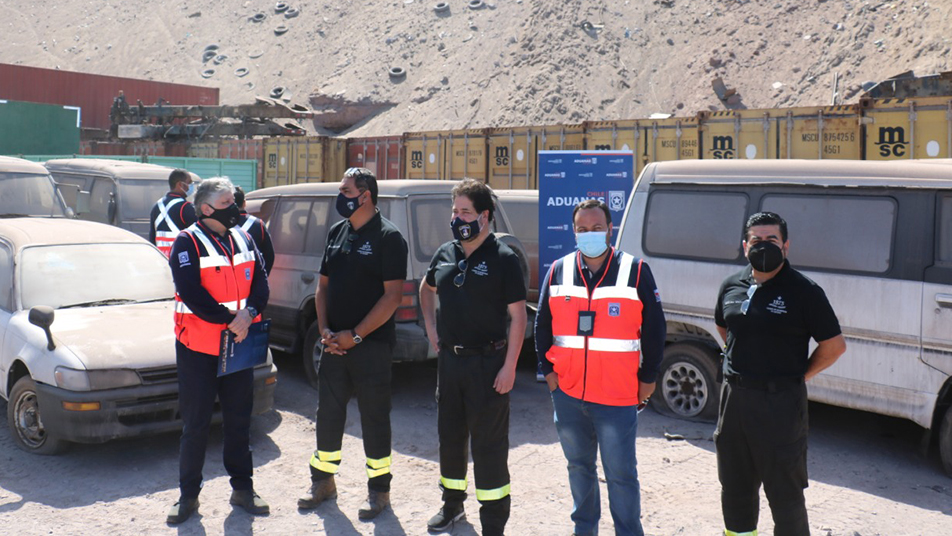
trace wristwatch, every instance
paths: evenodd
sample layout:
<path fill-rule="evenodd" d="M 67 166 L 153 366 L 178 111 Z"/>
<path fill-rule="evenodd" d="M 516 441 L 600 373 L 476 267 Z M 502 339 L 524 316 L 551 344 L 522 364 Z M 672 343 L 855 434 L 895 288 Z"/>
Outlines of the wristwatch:
<path fill-rule="evenodd" d="M 352 329 L 351 331 L 354 344 L 359 344 L 363 341 L 362 337 L 357 334 L 355 330 Z"/>
<path fill-rule="evenodd" d="M 258 315 L 258 311 L 253 307 L 249 306 L 245 308 L 249 313 L 252 319 L 256 318 Z"/>

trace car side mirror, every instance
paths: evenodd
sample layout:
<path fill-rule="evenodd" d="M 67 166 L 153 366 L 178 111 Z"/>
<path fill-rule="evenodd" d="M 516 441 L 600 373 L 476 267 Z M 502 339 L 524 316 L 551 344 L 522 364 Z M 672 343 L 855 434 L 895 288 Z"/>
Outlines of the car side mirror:
<path fill-rule="evenodd" d="M 52 333 L 50 328 L 54 320 L 54 311 L 52 307 L 39 305 L 41 306 L 35 306 L 30 309 L 28 318 L 29 322 L 43 329 L 47 337 L 48 343 L 47 349 L 53 351 L 56 347 L 53 341 Z"/>

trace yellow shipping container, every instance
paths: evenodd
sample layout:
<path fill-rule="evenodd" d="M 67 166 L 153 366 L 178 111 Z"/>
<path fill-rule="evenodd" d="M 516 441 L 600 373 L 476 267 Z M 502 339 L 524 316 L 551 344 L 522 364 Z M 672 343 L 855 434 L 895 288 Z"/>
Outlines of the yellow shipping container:
<path fill-rule="evenodd" d="M 779 110 L 785 115 L 776 117 L 780 135 L 778 158 L 789 159 L 862 159 L 861 147 L 860 114 L 857 105 L 840 105 L 835 106 L 790 108 Z"/>
<path fill-rule="evenodd" d="M 952 158 L 952 97 L 920 97 L 907 99 L 863 99 L 860 105 L 862 110 L 865 135 L 865 160 L 882 160 L 944 158 Z"/>
<path fill-rule="evenodd" d="M 488 129 L 489 181 L 490 186 L 497 189 L 537 189 L 536 172 L 537 136 L 541 130 L 528 127 L 516 127 L 514 128 L 498 128 Z"/>
<path fill-rule="evenodd" d="M 585 150 L 585 128 L 583 123 L 578 125 L 559 125 L 538 127 L 539 135 L 539 139 L 538 150 Z"/>
<path fill-rule="evenodd" d="M 594 121 L 585 123 L 585 147 L 590 150 L 610 150 L 633 151 L 633 176 L 637 176 L 644 164 L 644 158 L 639 149 L 643 135 L 643 127 L 638 120 L 621 120 L 617 121 Z"/>
<path fill-rule="evenodd" d="M 706 111 L 699 112 L 701 159 L 735 159 L 739 158 L 754 159 L 779 158 L 779 128 L 775 118 L 784 112 L 780 109 L 754 109 L 710 112 Z"/>
<path fill-rule="evenodd" d="M 219 158 L 219 142 L 203 142 L 201 143 L 193 143 L 189 145 L 187 153 L 188 157 L 193 158 L 210 158 L 215 159 Z"/>
<path fill-rule="evenodd" d="M 488 166 L 487 155 L 487 129 L 469 129 L 463 130 L 448 131 L 442 134 L 445 144 L 443 168 L 441 178 L 457 181 L 465 177 L 476 179 L 486 183 Z"/>
<path fill-rule="evenodd" d="M 640 120 L 640 125 L 644 127 L 643 138 L 644 148 L 640 154 L 640 165 L 636 171 L 640 172 L 641 168 L 648 163 L 673 160 L 700 159 L 699 123 L 696 117 L 681 118 L 671 117 L 673 118 Z"/>
<path fill-rule="evenodd" d="M 443 131 L 430 131 L 426 132 L 405 133 L 404 142 L 407 158 L 406 179 L 433 179 L 438 180 L 446 178 L 443 173 L 442 167 L 444 159 L 445 143 Z"/>
<path fill-rule="evenodd" d="M 346 139 L 319 137 L 278 137 L 265 140 L 264 163 L 265 168 L 263 182 L 265 187 L 310 182 L 335 182 L 340 180 L 346 167 Z"/>

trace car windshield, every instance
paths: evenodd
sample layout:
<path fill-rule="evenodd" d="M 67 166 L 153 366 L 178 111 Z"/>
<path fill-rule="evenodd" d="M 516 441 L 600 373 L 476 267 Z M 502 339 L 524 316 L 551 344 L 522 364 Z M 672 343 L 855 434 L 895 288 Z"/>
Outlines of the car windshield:
<path fill-rule="evenodd" d="M 61 197 L 56 191 L 52 180 L 49 175 L 0 172 L 0 216 L 22 216 L 65 217 L 65 207 Z"/>
<path fill-rule="evenodd" d="M 149 219 L 151 211 L 157 200 L 165 196 L 169 189 L 168 182 L 164 180 L 138 180 L 131 179 L 118 181 L 120 185 L 119 192 L 120 213 L 124 220 L 145 220 Z"/>
<path fill-rule="evenodd" d="M 142 243 L 101 243 L 37 246 L 31 246 L 22 251 L 19 262 L 20 294 L 23 310 L 40 304 L 58 308 L 142 302 L 172 299 L 174 288 L 167 260 L 153 246 Z"/>

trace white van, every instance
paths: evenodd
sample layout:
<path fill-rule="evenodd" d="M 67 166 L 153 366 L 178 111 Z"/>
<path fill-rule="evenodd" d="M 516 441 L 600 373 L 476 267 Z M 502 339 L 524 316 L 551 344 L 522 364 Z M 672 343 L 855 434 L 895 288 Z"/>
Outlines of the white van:
<path fill-rule="evenodd" d="M 788 221 L 791 264 L 822 286 L 836 312 L 849 347 L 844 357 L 808 383 L 810 400 L 909 419 L 938 435 L 943 466 L 952 475 L 952 270 L 952 163 L 782 160 L 692 160 L 649 164 L 638 178 L 617 239 L 618 247 L 649 262 L 660 289 L 668 324 L 668 339 L 653 405 L 662 412 L 688 418 L 716 417 L 718 395 L 717 376 L 720 341 L 713 319 L 717 291 L 723 279 L 746 265 L 741 245 L 745 220 L 756 211 L 773 211 Z"/>
<path fill-rule="evenodd" d="M 73 213 L 68 209 L 48 172 L 42 165 L 19 158 L 0 156 L 0 217 L 30 216 L 35 217 L 70 217 Z"/>

